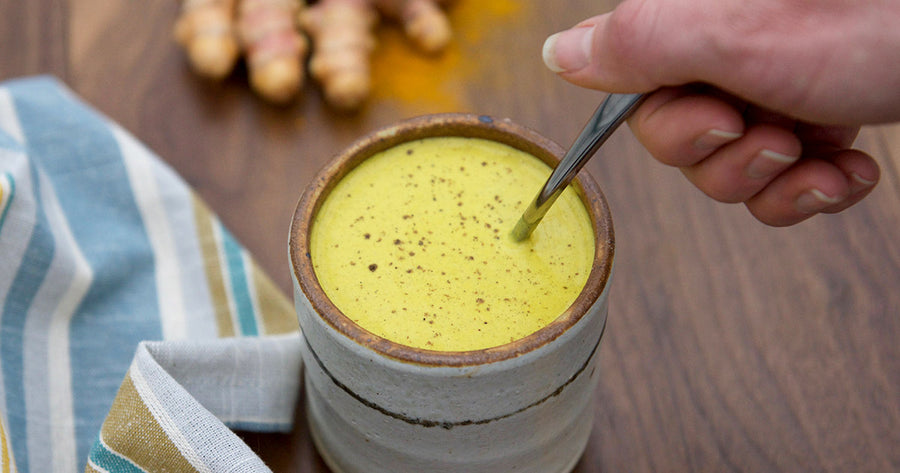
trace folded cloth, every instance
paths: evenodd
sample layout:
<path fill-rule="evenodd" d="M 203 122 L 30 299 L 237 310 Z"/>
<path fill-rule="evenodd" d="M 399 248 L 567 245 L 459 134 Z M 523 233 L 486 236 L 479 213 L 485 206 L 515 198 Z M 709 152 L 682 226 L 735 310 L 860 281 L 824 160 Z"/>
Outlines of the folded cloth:
<path fill-rule="evenodd" d="M 269 431 L 289 431 L 299 386 L 300 358 L 297 325 L 291 304 L 255 264 L 250 256 L 174 171 L 123 129 L 78 100 L 64 85 L 48 76 L 13 80 L 0 84 L 0 472 L 17 472 L 270 471 L 229 428 Z"/>

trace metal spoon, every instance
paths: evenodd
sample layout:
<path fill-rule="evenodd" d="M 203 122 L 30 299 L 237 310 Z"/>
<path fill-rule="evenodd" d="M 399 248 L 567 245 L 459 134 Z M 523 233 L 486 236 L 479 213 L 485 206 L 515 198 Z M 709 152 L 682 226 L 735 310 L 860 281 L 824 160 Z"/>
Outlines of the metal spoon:
<path fill-rule="evenodd" d="M 529 237 L 554 202 L 583 166 L 615 130 L 645 98 L 645 94 L 610 94 L 603 101 L 565 155 L 553 171 L 543 187 L 529 206 L 528 206 L 512 231 L 512 237 L 517 241 L 523 241 Z"/>

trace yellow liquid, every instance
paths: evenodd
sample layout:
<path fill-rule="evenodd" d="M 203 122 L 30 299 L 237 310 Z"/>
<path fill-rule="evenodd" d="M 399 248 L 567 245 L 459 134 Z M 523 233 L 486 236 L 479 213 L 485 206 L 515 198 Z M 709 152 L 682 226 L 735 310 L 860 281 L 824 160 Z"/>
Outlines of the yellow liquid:
<path fill-rule="evenodd" d="M 501 143 L 475 138 L 440 137 L 408 142 L 372 156 L 344 177 L 326 198 L 314 221 L 311 237 L 311 257 L 316 275 L 326 294 L 343 313 L 368 331 L 403 345 L 441 351 L 466 351 L 498 346 L 527 336 L 556 319 L 570 306 L 587 281 L 594 254 L 594 239 L 589 215 L 573 189 L 566 189 L 527 242 L 515 242 L 509 235 L 522 212 L 546 180 L 552 170 L 537 158 Z"/>

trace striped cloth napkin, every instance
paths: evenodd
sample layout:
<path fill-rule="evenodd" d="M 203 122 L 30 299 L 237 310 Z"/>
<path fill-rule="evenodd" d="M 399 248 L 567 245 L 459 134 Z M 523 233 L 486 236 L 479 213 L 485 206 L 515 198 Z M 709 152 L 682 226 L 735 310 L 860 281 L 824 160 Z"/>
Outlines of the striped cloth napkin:
<path fill-rule="evenodd" d="M 250 256 L 174 171 L 124 130 L 83 103 L 53 77 L 33 77 L 0 83 L 0 472 L 252 472 L 270 470 L 230 429 L 285 431 L 291 428 L 301 369 L 297 324 L 291 304 L 259 269 Z"/>

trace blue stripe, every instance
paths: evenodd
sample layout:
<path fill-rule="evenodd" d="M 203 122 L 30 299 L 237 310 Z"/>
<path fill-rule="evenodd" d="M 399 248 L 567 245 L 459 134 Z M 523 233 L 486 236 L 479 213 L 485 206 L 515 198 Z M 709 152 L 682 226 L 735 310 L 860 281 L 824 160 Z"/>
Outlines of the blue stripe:
<path fill-rule="evenodd" d="M 54 81 L 43 79 L 15 83 L 10 89 L 14 97 L 29 156 L 49 178 L 58 196 L 62 210 L 71 226 L 71 232 L 87 263 L 94 271 L 95 279 L 70 322 L 70 350 L 76 441 L 78 458 L 85 459 L 124 377 L 139 340 L 161 339 L 162 333 L 158 313 L 152 249 L 130 186 L 118 145 L 105 119 L 75 100 Z M 28 458 L 17 453 L 17 459 Z"/>
<path fill-rule="evenodd" d="M 33 187 L 33 197 L 36 203 L 36 221 L 30 240 L 23 256 L 23 262 L 10 287 L 0 320 L 0 357 L 3 361 L 2 365 L 6 396 L 6 409 L 9 437 L 11 441 L 18 471 L 22 473 L 28 473 L 28 455 L 25 395 L 22 379 L 24 371 L 23 354 L 23 337 L 26 315 L 47 273 L 55 254 L 55 243 L 49 229 L 49 222 L 41 204 L 40 183 L 36 167 L 29 162 Z"/>
<path fill-rule="evenodd" d="M 89 460 L 99 467 L 111 473 L 145 473 L 147 472 L 125 457 L 107 448 L 98 437 L 89 453 Z"/>
<path fill-rule="evenodd" d="M 222 237 L 225 260 L 231 285 L 232 297 L 234 301 L 239 325 L 243 335 L 252 336 L 258 335 L 258 330 L 244 261 L 242 249 L 236 240 L 225 227 L 217 221 Z"/>
<path fill-rule="evenodd" d="M 3 224 L 9 209 L 15 196 L 15 181 L 11 173 L 7 172 L 5 175 L 9 183 L 9 187 L 6 193 L 3 198 L 5 202 L 1 212 L 0 210 L 0 230 L 2 230 Z"/>
<path fill-rule="evenodd" d="M 292 422 L 265 422 L 243 421 L 231 421 L 227 422 L 223 422 L 229 429 L 242 431 L 271 433 L 269 432 L 287 433 L 291 432 L 294 426 Z"/>

